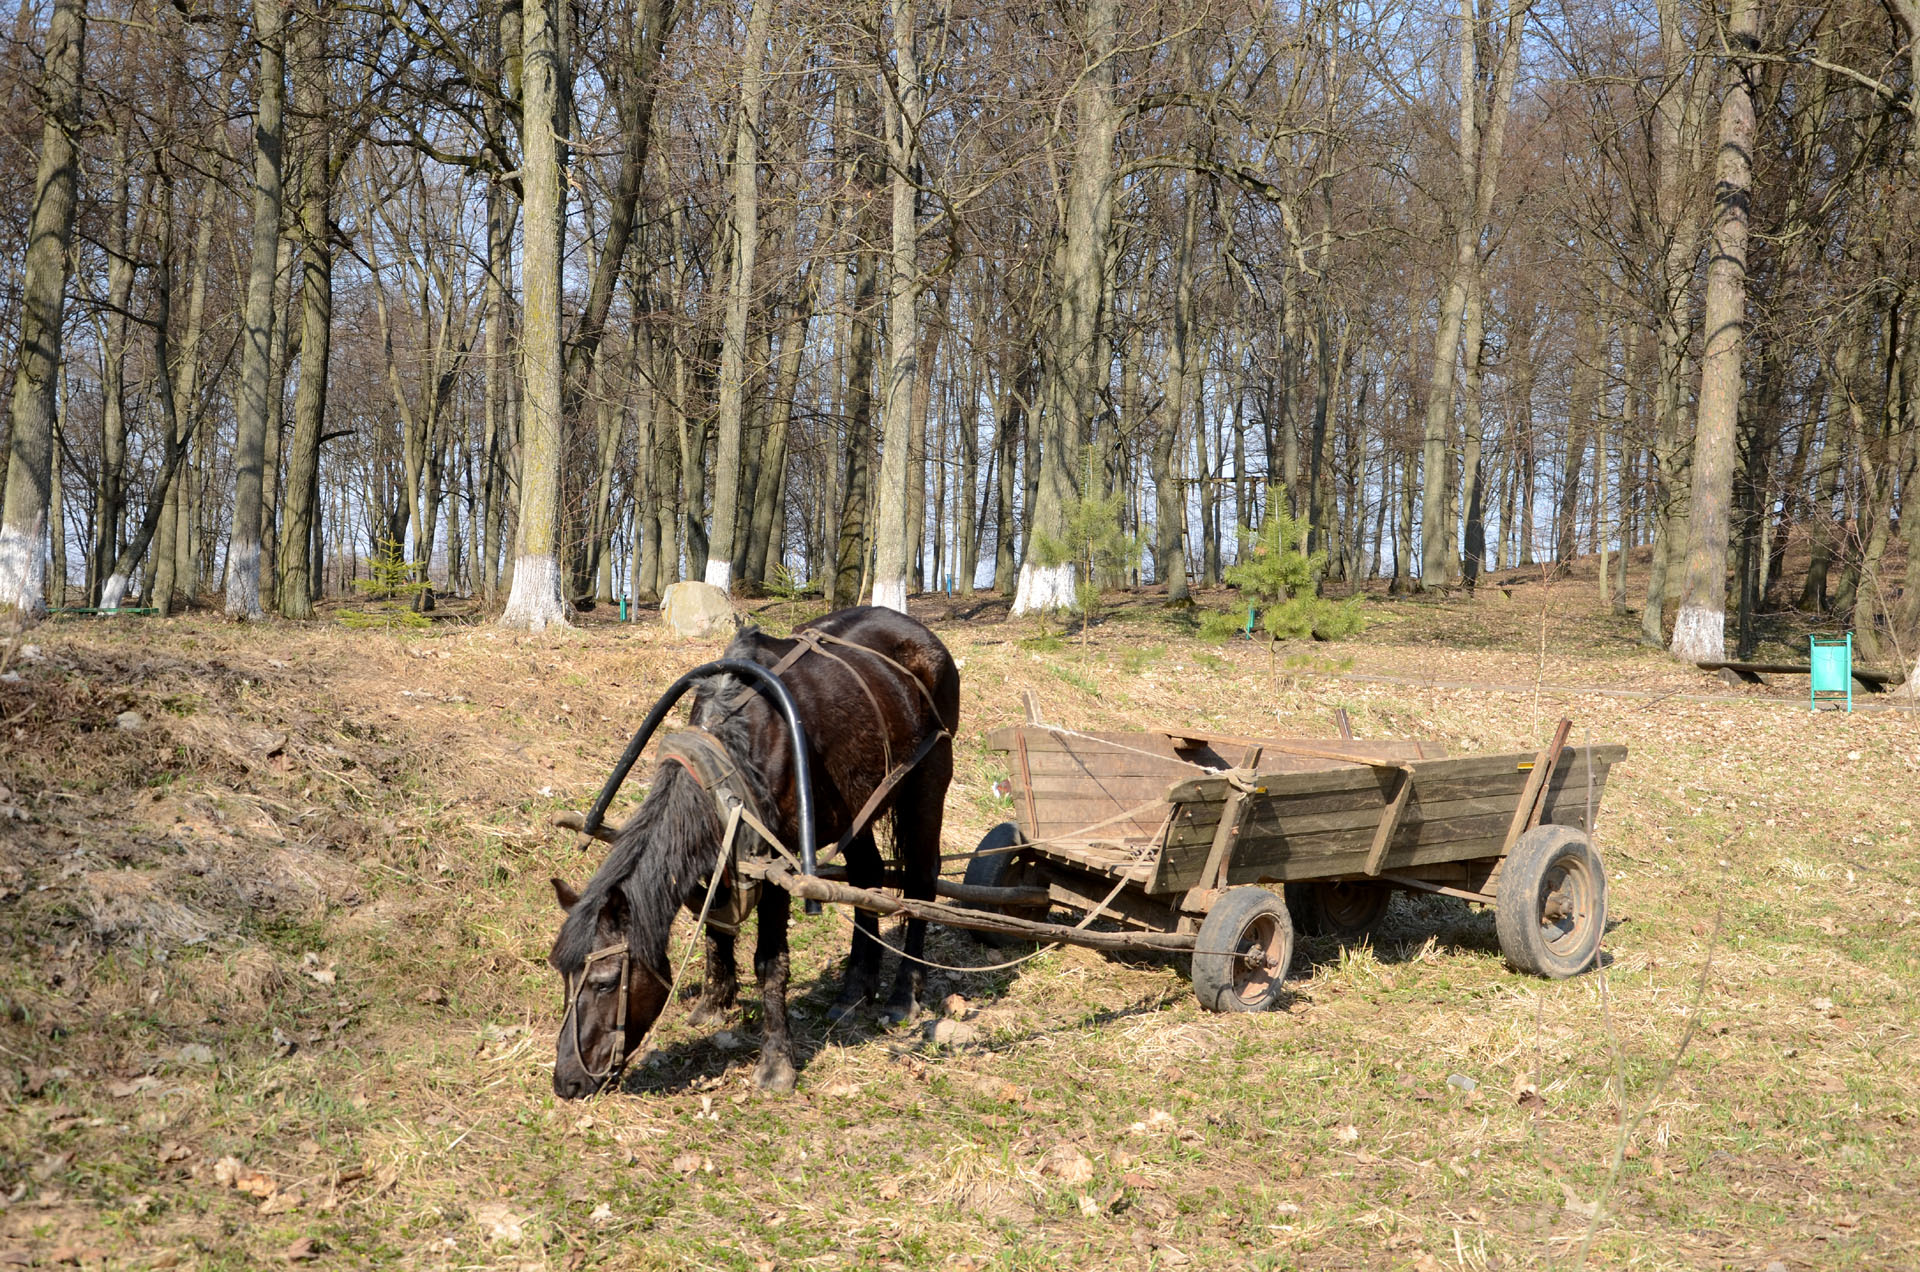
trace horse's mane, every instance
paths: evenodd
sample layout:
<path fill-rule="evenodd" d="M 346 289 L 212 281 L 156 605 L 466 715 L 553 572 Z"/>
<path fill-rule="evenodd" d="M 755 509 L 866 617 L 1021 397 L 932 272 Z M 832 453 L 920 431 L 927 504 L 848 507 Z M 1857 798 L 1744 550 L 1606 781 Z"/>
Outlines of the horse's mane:
<path fill-rule="evenodd" d="M 629 910 L 628 932 L 633 955 L 666 973 L 666 945 L 676 913 L 714 863 L 724 826 L 711 796 L 679 762 L 667 761 L 660 765 L 645 801 L 615 836 L 608 854 L 571 909 L 552 950 L 551 960 L 557 969 L 569 974 L 578 970 L 595 947 L 597 920 L 617 888 Z M 718 738 L 734 761 L 739 777 L 760 809 L 771 811 L 772 805 L 753 755 L 749 722 L 739 708 L 754 695 L 733 676 L 725 676 L 697 691 L 692 722 Z"/>

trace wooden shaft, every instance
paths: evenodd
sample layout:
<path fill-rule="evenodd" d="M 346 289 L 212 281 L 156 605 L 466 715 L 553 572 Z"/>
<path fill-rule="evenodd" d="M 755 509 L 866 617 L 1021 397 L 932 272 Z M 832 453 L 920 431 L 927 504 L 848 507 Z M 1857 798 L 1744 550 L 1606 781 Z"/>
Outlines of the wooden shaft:
<path fill-rule="evenodd" d="M 1563 717 L 1559 722 L 1549 745 L 1538 754 L 1518 802 L 1501 851 L 1502 858 L 1510 853 L 1519 839 L 1536 821 L 1541 802 L 1541 796 L 1557 765 L 1571 727 L 1571 720 Z"/>
<path fill-rule="evenodd" d="M 904 914 L 963 929 L 992 932 L 1047 942 L 1058 942 L 1105 950 L 1126 951 L 1150 950 L 1181 953 L 1192 951 L 1195 938 L 1190 934 L 1138 932 L 1128 933 L 1103 932 L 1029 920 L 983 911 L 968 910 L 935 902 L 896 897 L 880 892 L 847 886 L 814 876 L 803 876 L 780 864 L 766 871 L 765 881 L 802 898 L 850 905 L 884 914 Z"/>

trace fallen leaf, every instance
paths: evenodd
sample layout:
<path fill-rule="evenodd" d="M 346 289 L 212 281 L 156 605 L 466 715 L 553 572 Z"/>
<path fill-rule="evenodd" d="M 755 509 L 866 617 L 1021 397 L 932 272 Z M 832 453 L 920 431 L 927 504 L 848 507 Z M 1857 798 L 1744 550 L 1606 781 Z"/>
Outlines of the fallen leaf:
<path fill-rule="evenodd" d="M 296 1239 L 283 1251 L 281 1258 L 286 1261 L 293 1262 L 310 1260 L 316 1258 L 326 1250 L 324 1246 L 317 1243 L 310 1237 L 301 1237 Z"/>
<path fill-rule="evenodd" d="M 678 1174 L 690 1174 L 700 1169 L 702 1160 L 699 1154 L 693 1153 L 684 1153 L 675 1156 L 671 1162 L 671 1166 Z"/>
<path fill-rule="evenodd" d="M 603 1224 L 611 1219 L 613 1213 L 609 1204 L 603 1202 L 597 1205 L 589 1216 L 590 1223 Z"/>
<path fill-rule="evenodd" d="M 1350 1124 L 1336 1128 L 1333 1138 L 1338 1142 L 1344 1144 L 1354 1143 L 1359 1137 L 1359 1133 L 1356 1127 Z"/>
<path fill-rule="evenodd" d="M 158 1150 L 158 1159 L 161 1166 L 184 1160 L 192 1156 L 192 1149 L 186 1145 L 169 1141 L 163 1141 Z M 216 1177 L 218 1177 L 218 1167 L 216 1167 Z M 235 1161 L 229 1158 L 222 1161 Z M 222 1180 L 223 1185 L 228 1181 Z"/>
<path fill-rule="evenodd" d="M 152 1075 L 146 1075 L 127 1081 L 114 1081 L 107 1085 L 107 1093 L 114 1098 L 129 1098 L 163 1085 L 162 1080 Z"/>
<path fill-rule="evenodd" d="M 898 1183 L 893 1180 L 884 1180 L 877 1186 L 877 1195 L 884 1200 L 897 1200 L 901 1195 L 901 1190 Z"/>
<path fill-rule="evenodd" d="M 1101 1212 L 1101 1208 L 1098 1202 L 1088 1194 L 1079 1194 L 1078 1199 L 1078 1207 L 1082 1215 L 1090 1218 L 1097 1217 Z"/>
<path fill-rule="evenodd" d="M 197 1043 L 182 1045 L 177 1054 L 178 1061 L 183 1064 L 212 1064 L 216 1055 L 208 1045 Z"/>

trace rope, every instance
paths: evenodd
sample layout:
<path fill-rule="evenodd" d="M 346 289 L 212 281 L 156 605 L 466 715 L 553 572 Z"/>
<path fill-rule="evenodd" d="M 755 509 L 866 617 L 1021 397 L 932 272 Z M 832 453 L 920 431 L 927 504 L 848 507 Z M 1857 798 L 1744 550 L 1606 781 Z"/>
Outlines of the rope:
<path fill-rule="evenodd" d="M 676 1000 L 677 988 L 681 973 L 692 958 L 693 942 L 704 926 L 711 908 L 725 864 L 730 856 L 739 824 L 743 817 L 752 818 L 738 802 L 732 805 L 719 855 L 710 873 L 710 880 L 705 900 L 684 948 L 682 958 L 676 966 L 666 1001 L 670 1005 Z M 752 819 L 757 828 L 757 819 Z"/>

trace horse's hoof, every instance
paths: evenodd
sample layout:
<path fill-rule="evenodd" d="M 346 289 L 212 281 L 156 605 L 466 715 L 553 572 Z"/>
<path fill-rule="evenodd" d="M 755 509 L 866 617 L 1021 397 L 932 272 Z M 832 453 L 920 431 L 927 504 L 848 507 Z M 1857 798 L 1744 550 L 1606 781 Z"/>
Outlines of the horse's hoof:
<path fill-rule="evenodd" d="M 791 1094 L 795 1088 L 798 1073 L 793 1063 L 783 1057 L 763 1057 L 754 1074 L 754 1082 L 763 1092 L 782 1095 Z"/>
<path fill-rule="evenodd" d="M 920 1014 L 918 1002 L 888 1002 L 881 1014 L 881 1021 L 890 1028 L 908 1023 Z"/>
<path fill-rule="evenodd" d="M 733 1004 L 726 1002 L 710 1002 L 702 998 L 696 1003 L 689 1016 L 689 1023 L 697 1027 L 722 1021 L 730 1014 Z"/>

